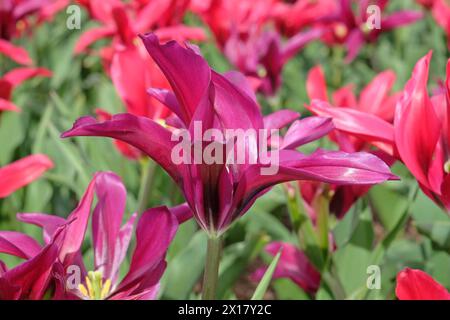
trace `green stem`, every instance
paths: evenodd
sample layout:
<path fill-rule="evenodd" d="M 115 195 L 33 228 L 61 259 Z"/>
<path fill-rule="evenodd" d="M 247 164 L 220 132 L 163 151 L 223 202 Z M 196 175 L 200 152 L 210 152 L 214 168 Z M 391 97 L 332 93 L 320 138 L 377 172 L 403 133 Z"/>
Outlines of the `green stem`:
<path fill-rule="evenodd" d="M 140 189 L 138 199 L 138 207 L 137 211 L 138 215 L 142 215 L 142 214 L 147 208 L 149 197 L 151 193 L 151 189 L 153 184 L 154 176 L 156 165 L 154 161 L 150 159 L 151 160 L 143 160 L 141 165 L 142 171 L 142 176 Z"/>
<path fill-rule="evenodd" d="M 219 266 L 221 251 L 221 237 L 210 236 L 208 239 L 206 260 L 205 267 L 203 284 L 202 297 L 203 300 L 215 300 L 216 296 L 218 282 Z"/>
<path fill-rule="evenodd" d="M 318 205 L 317 228 L 319 246 L 326 261 L 329 253 L 329 201 L 326 196 L 322 195 L 319 199 Z"/>
<path fill-rule="evenodd" d="M 287 203 L 288 211 L 293 222 L 294 227 L 299 237 L 300 246 L 312 263 L 318 270 L 322 270 L 325 264 L 321 250 L 319 246 L 319 240 L 316 232 L 311 220 L 304 207 L 303 200 L 300 195 L 300 191 L 297 185 L 294 184 L 291 191 L 287 191 Z"/>

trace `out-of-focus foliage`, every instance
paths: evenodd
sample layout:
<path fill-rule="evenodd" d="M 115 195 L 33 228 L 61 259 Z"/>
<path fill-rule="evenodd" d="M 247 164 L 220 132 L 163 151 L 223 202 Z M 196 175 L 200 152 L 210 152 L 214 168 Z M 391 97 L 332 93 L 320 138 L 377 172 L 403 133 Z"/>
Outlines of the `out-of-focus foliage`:
<path fill-rule="evenodd" d="M 67 30 L 66 25 L 66 14 L 63 10 L 50 22 L 42 24 L 34 30 L 32 35 L 19 38 L 17 43 L 27 49 L 38 65 L 52 70 L 54 74 L 50 79 L 33 79 L 19 88 L 14 94 L 13 101 L 23 109 L 21 113 L 3 113 L 0 120 L 0 166 L 33 153 L 45 153 L 54 161 L 55 167 L 41 179 L 0 201 L 0 230 L 20 230 L 39 238 L 41 232 L 36 228 L 17 223 L 15 217 L 17 212 L 45 212 L 65 216 L 73 210 L 95 171 L 112 170 L 123 179 L 128 191 L 126 220 L 137 208 L 137 201 L 146 162 L 129 161 L 119 153 L 110 140 L 98 138 L 61 140 L 60 135 L 80 116 L 94 113 L 95 108 L 100 107 L 112 113 L 125 112 L 124 108 L 98 56 L 74 55 L 73 48 L 81 33 L 93 25 L 84 12 L 81 30 Z M 402 180 L 374 187 L 367 196 L 357 201 L 345 218 L 339 221 L 332 217 L 330 224 L 337 248 L 331 257 L 333 267 L 332 274 L 348 298 L 394 299 L 394 276 L 405 266 L 422 268 L 446 287 L 450 288 L 450 218 L 419 190 L 416 182 L 400 163 L 392 169 Z M 380 72 L 389 68 L 397 74 L 394 90 L 402 89 L 418 59 L 433 49 L 430 78 L 436 80 L 445 78 L 444 67 L 449 56 L 444 33 L 427 12 L 424 19 L 414 24 L 382 35 L 376 43 L 364 46 L 360 55 L 350 64 L 343 62 L 344 50 L 339 47 L 329 47 L 319 42 L 312 43 L 287 64 L 283 72 L 283 85 L 277 97 L 267 99 L 259 96 L 264 111 L 288 108 L 307 114 L 304 104 L 309 102 L 305 86 L 307 72 L 318 63 L 323 66 L 330 92 L 352 82 L 358 91 Z M 245 216 L 234 224 L 226 235 L 220 273 L 219 298 L 251 298 L 258 283 L 251 280 L 249 276 L 264 261 L 269 262 L 273 259 L 262 252 L 268 241 L 277 240 L 297 243 L 297 236 L 293 233 L 286 205 L 285 189 L 279 186 L 260 198 Z M 163 279 L 160 296 L 167 299 L 197 298 L 206 249 L 206 235 L 198 229 L 194 220 L 182 225 L 168 253 L 168 267 Z M 167 175 L 157 166 L 151 188 L 148 206 L 175 205 L 182 202 L 181 195 Z M 288 279 L 274 280 L 264 297 L 284 299 L 308 299 L 312 298 Z M 212 67 L 220 71 L 230 70 L 230 65 L 211 39 L 200 45 L 201 51 Z M 380 265 L 382 274 L 381 290 L 366 290 L 367 270 L 368 265 Z M 392 1 L 389 10 L 420 7 L 411 0 Z M 322 284 L 316 298 L 327 299 L 331 297 L 329 288 Z M 308 146 L 307 151 L 332 144 L 324 138 L 319 142 Z M 192 13 L 185 18 L 187 24 L 202 25 Z M 9 266 L 18 263 L 16 259 L 0 255 Z M 10 62 L 2 61 L 1 68 L 8 68 Z M 85 243 L 87 255 L 90 246 Z M 124 262 L 123 270 L 129 269 Z"/>

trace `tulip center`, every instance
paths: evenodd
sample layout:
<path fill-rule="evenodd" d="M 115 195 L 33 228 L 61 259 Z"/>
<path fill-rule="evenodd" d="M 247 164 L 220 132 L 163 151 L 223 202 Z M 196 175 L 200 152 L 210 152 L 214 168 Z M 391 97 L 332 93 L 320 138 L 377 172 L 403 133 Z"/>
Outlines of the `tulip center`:
<path fill-rule="evenodd" d="M 109 294 L 111 289 L 111 280 L 109 279 L 103 280 L 103 275 L 101 271 L 89 271 L 87 277 L 86 275 L 85 284 L 79 284 L 78 288 L 83 298 L 87 300 L 102 300 L 106 298 Z"/>
<path fill-rule="evenodd" d="M 16 24 L 16 29 L 20 31 L 22 31 L 26 29 L 26 24 L 23 20 L 19 20 Z"/>
<path fill-rule="evenodd" d="M 449 174 L 450 172 L 450 160 L 447 160 L 444 164 L 444 169 L 445 173 Z"/>
<path fill-rule="evenodd" d="M 368 34 L 372 31 L 372 30 L 368 24 L 369 23 L 363 23 L 360 27 L 360 28 L 363 33 L 367 35 Z"/>
<path fill-rule="evenodd" d="M 258 77 L 263 78 L 265 78 L 267 76 L 267 72 L 266 68 L 262 65 L 258 65 L 257 73 Z"/>
<path fill-rule="evenodd" d="M 339 38 L 342 39 L 346 37 L 348 32 L 347 26 L 346 25 L 342 23 L 338 23 L 334 28 L 335 35 Z"/>

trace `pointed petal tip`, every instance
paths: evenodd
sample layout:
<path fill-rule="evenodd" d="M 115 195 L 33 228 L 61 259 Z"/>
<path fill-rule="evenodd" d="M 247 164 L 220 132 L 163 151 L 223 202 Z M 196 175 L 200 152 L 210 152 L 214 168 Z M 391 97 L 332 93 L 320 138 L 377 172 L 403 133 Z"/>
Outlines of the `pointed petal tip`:
<path fill-rule="evenodd" d="M 82 127 L 88 125 L 97 123 L 97 121 L 94 117 L 90 116 L 84 116 L 79 118 L 74 122 L 74 123 L 71 129 L 68 130 L 62 133 L 60 137 L 65 138 L 72 137 L 77 135 L 77 130 Z"/>

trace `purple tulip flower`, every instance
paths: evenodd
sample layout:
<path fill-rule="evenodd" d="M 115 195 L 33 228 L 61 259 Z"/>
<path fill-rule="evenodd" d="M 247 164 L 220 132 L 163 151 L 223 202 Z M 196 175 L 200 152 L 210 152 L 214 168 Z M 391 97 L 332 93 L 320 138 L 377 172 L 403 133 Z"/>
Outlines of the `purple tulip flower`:
<path fill-rule="evenodd" d="M 313 180 L 342 185 L 351 184 L 375 184 L 394 178 L 386 164 L 377 157 L 367 153 L 349 153 L 319 150 L 311 155 L 306 155 L 296 151 L 276 148 L 268 152 L 278 154 L 278 170 L 276 174 L 268 175 L 261 170 L 269 166 L 263 161 L 262 150 L 253 146 L 260 146 L 258 139 L 249 137 L 245 142 L 238 146 L 245 151 L 245 159 L 256 159 L 256 163 L 248 162 L 237 164 L 227 162 L 208 164 L 204 162 L 191 164 L 185 163 L 175 164 L 172 158 L 172 151 L 179 144 L 171 139 L 178 130 L 183 129 L 193 134 L 196 123 L 200 122 L 205 131 L 212 128 L 223 132 L 228 129 L 235 129 L 260 131 L 283 128 L 298 117 L 297 113 L 287 110 L 282 110 L 263 118 L 255 97 L 244 76 L 236 72 L 220 74 L 211 69 L 196 47 L 188 44 L 184 47 L 173 41 L 161 45 L 157 37 L 151 33 L 142 37 L 148 52 L 168 79 L 173 91 L 154 89 L 149 90 L 150 94 L 161 101 L 171 109 L 177 118 L 174 122 L 178 128 L 169 128 L 147 118 L 126 114 L 120 114 L 107 121 L 99 122 L 94 117 L 83 117 L 76 121 L 72 129 L 64 133 L 62 137 L 87 136 L 104 136 L 124 141 L 141 150 L 163 167 L 181 189 L 199 225 L 211 236 L 221 235 L 233 222 L 247 211 L 257 198 L 279 183 L 295 180 Z M 317 125 L 316 121 L 296 122 L 284 138 L 285 144 L 292 148 L 319 138 L 327 134 L 334 127 L 329 119 L 321 119 L 320 123 L 328 125 Z M 203 144 L 203 150 L 216 143 L 224 147 L 230 142 L 214 138 L 209 144 Z M 192 146 L 198 145 L 198 141 L 193 141 Z"/>
<path fill-rule="evenodd" d="M 165 254 L 176 232 L 179 223 L 189 218 L 187 206 L 182 205 L 172 209 L 163 206 L 147 210 L 139 219 L 136 230 L 136 245 L 131 258 L 129 269 L 123 279 L 119 282 L 119 270 L 125 258 L 132 236 L 136 214 L 132 215 L 125 224 L 121 225 L 125 209 L 126 191 L 121 179 L 113 173 L 102 172 L 95 175 L 76 209 L 65 219 L 58 216 L 39 213 L 28 213 L 18 214 L 19 220 L 42 228 L 45 246 L 41 246 L 36 240 L 24 234 L 8 231 L 0 231 L 0 252 L 26 259 L 24 263 L 10 270 L 0 261 L 0 299 L 42 299 L 47 292 L 53 292 L 52 299 L 154 299 L 159 290 L 159 281 L 166 267 Z M 89 221 L 91 221 L 94 259 L 94 271 L 88 272 L 83 261 L 82 246 L 85 239 Z M 98 201 L 91 215 L 91 208 L 95 193 Z"/>

